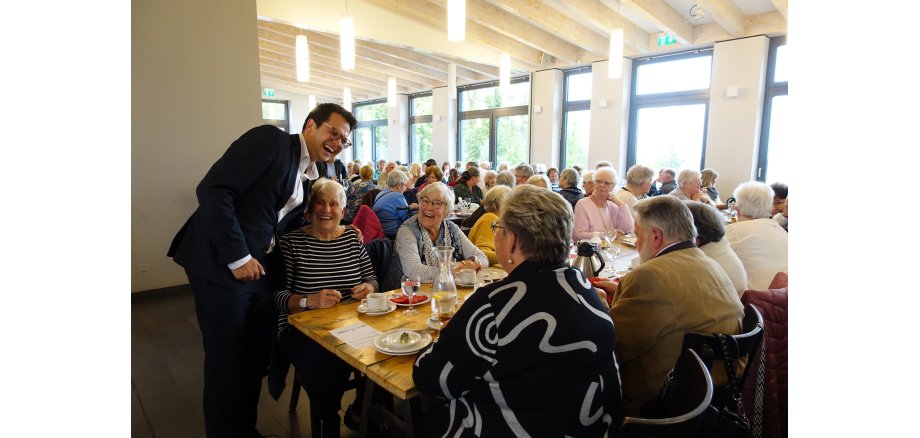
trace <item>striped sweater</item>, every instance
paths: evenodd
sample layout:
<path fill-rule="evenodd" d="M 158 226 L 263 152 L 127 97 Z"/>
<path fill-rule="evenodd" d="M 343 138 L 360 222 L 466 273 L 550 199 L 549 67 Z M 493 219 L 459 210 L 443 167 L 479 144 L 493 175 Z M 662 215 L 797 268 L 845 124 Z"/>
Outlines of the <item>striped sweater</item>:
<path fill-rule="evenodd" d="M 288 326 L 287 318 L 289 314 L 287 303 L 292 295 L 308 295 L 324 289 L 338 290 L 342 295 L 342 301 L 350 298 L 352 288 L 361 283 L 372 283 L 376 290 L 378 283 L 369 256 L 353 229 L 348 227 L 341 236 L 330 241 L 323 241 L 305 233 L 301 228 L 283 235 L 279 242 L 285 266 L 286 278 L 284 289 L 276 291 L 274 295 L 276 307 L 279 312 L 278 323 L 278 335 Z"/>

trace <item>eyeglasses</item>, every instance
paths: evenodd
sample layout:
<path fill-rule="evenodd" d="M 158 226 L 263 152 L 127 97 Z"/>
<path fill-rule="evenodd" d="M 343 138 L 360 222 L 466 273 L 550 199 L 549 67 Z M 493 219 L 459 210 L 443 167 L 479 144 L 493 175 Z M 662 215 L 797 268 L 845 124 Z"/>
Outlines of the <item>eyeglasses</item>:
<path fill-rule="evenodd" d="M 443 202 L 438 200 L 433 201 L 429 199 L 426 197 L 421 197 L 419 200 L 420 205 L 425 206 L 432 206 L 436 208 L 436 209 L 440 209 L 447 205 Z"/>
<path fill-rule="evenodd" d="M 348 148 L 352 146 L 352 144 L 349 140 L 347 136 L 343 134 L 337 129 L 325 122 L 320 122 L 329 128 L 332 134 L 334 141 L 338 141 L 341 145 L 343 150 Z"/>
<path fill-rule="evenodd" d="M 498 222 L 499 221 L 493 221 L 491 224 L 491 230 L 493 234 L 496 234 L 496 229 L 503 229 L 504 227 L 499 225 Z"/>
<path fill-rule="evenodd" d="M 614 185 L 614 183 L 610 181 L 596 180 L 595 179 L 595 184 L 601 185 L 609 187 Z"/>

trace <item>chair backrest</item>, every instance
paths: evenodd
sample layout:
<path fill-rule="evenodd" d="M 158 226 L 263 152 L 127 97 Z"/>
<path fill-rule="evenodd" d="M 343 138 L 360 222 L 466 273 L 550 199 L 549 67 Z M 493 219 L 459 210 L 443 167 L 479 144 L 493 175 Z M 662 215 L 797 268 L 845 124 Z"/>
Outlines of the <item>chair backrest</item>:
<path fill-rule="evenodd" d="M 378 188 L 376 188 L 368 191 L 362 196 L 361 205 L 365 205 L 369 207 L 369 208 L 373 208 L 376 197 L 382 190 Z"/>
<path fill-rule="evenodd" d="M 702 416 L 711 401 L 713 394 L 713 385 L 710 373 L 700 357 L 691 349 L 685 349 L 679 358 L 674 370 L 672 385 L 668 391 L 668 400 L 663 406 L 662 418 L 649 418 L 625 417 L 618 432 L 619 438 L 692 437 L 699 427 Z"/>
<path fill-rule="evenodd" d="M 745 363 L 750 363 L 762 340 L 764 323 L 761 315 L 757 308 L 751 305 L 744 305 L 744 317 L 742 323 L 742 334 L 732 335 L 737 344 L 738 354 L 732 356 L 735 364 L 739 363 L 738 358 L 747 357 Z M 682 349 L 692 348 L 701 358 L 708 369 L 712 371 L 713 360 L 723 360 L 727 354 L 724 350 L 718 338 L 713 334 L 707 334 L 691 332 L 687 332 L 683 339 Z M 743 373 L 739 377 L 739 385 L 743 386 L 745 377 L 750 367 L 745 366 Z M 715 379 L 722 381 L 726 379 Z"/>
<path fill-rule="evenodd" d="M 365 244 L 365 248 L 369 255 L 373 269 L 378 280 L 380 292 L 397 289 L 400 287 L 400 280 L 403 273 L 400 261 L 396 252 L 395 241 L 388 239 L 378 239 Z"/>

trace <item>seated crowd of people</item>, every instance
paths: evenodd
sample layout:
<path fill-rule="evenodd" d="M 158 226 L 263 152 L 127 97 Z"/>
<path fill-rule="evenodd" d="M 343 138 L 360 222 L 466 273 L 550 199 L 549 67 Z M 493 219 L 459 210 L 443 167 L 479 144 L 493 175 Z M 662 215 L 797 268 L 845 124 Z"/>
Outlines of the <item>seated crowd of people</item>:
<path fill-rule="evenodd" d="M 603 436 L 622 416 L 637 416 L 643 404 L 656 397 L 680 353 L 685 332 L 738 334 L 742 327 L 742 297 L 746 290 L 766 290 L 776 274 L 788 272 L 788 186 L 750 181 L 739 184 L 727 199 L 716 188 L 718 173 L 712 169 L 658 169 L 636 163 L 620 181 L 612 163 L 602 161 L 593 169 L 557 169 L 538 164 L 500 165 L 493 171 L 488 163 L 438 164 L 434 159 L 406 166 L 385 160 L 364 164 L 359 160 L 327 169 L 345 168 L 345 173 L 320 170 L 321 180 L 313 185 L 307 210 L 308 227 L 285 235 L 279 242 L 287 268 L 286 287 L 275 292 L 280 349 L 304 385 L 323 422 L 323 436 L 338 436 L 338 412 L 350 367 L 310 339 L 287 326 L 287 314 L 332 306 L 349 297 L 360 298 L 378 290 L 381 279 L 375 276 L 359 236 L 372 232 L 349 225 L 367 204 L 378 219 L 384 237 L 393 240 L 402 272 L 430 283 L 437 270 L 436 247 L 453 246 L 455 269 L 499 266 L 510 274 L 504 280 L 487 284 L 468 297 L 433 345 L 419 353 L 412 376 L 420 392 L 446 400 L 449 412 L 440 421 L 446 437 L 487 430 L 496 436 Z M 588 240 L 596 233 L 613 236 L 635 234 L 640 264 L 617 282 L 601 280 L 592 284 L 567 264 L 572 241 Z M 461 199 L 479 206 L 463 220 L 448 220 Z M 356 425 L 357 411 L 346 409 L 346 425 Z"/>

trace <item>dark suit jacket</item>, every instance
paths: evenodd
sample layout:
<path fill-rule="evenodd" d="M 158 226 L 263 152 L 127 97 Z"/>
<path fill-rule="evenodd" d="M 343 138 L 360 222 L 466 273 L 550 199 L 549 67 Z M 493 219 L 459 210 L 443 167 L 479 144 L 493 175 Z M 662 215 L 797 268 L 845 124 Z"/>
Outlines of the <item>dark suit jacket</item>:
<path fill-rule="evenodd" d="M 344 185 L 344 183 L 347 179 L 347 170 L 345 164 L 343 164 L 341 160 L 337 159 L 334 161 L 335 171 L 335 175 L 338 179 L 339 183 Z M 315 164 L 320 178 L 327 177 L 328 163 L 322 162 L 317 161 Z"/>
<path fill-rule="evenodd" d="M 290 135 L 270 125 L 264 125 L 250 130 L 233 142 L 224 154 L 211 168 L 196 189 L 199 206 L 174 238 L 167 254 L 187 270 L 210 281 L 229 287 L 242 284 L 234 279 L 227 265 L 249 254 L 264 266 L 270 281 L 282 281 L 280 270 L 274 276 L 272 270 L 281 265 L 266 261 L 266 252 L 274 235 L 276 243 L 281 235 L 303 223 L 303 212 L 310 189 L 310 181 L 304 180 L 304 199 L 302 204 L 291 211 L 279 222 L 277 215 L 294 191 L 294 184 L 301 182 L 297 173 L 301 152 L 301 144 L 297 135 Z M 271 255 L 276 256 L 281 251 L 273 251 Z"/>

